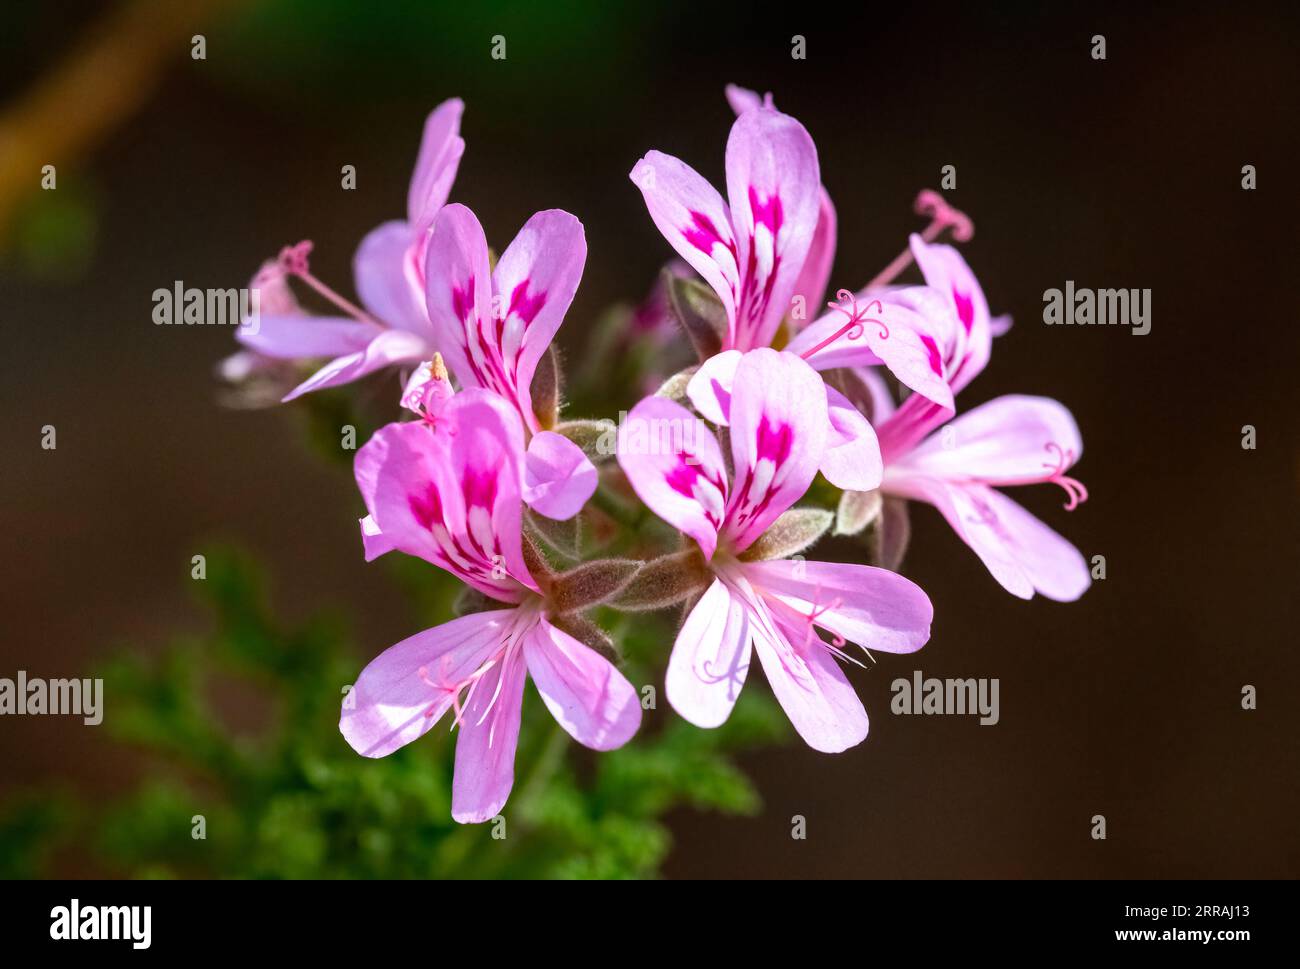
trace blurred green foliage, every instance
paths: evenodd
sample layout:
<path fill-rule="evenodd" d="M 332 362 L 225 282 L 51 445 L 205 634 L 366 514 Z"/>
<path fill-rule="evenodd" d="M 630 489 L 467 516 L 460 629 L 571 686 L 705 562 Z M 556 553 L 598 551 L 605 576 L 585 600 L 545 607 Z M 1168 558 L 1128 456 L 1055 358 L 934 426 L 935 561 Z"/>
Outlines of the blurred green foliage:
<path fill-rule="evenodd" d="M 444 723 L 390 757 L 373 761 L 354 754 L 336 729 L 342 693 L 364 664 L 348 645 L 344 622 L 326 615 L 286 629 L 268 608 L 260 572 L 244 554 L 228 551 L 209 556 L 207 582 L 194 583 L 215 617 L 210 634 L 179 638 L 155 660 L 124 652 L 102 671 L 114 710 L 104 723 L 115 739 L 150 753 L 150 767 L 138 789 L 119 801 L 97 806 L 46 793 L 11 802 L 0 814 L 0 875 L 14 879 L 56 873 L 59 847 L 76 845 L 96 871 L 139 877 L 320 878 L 648 877 L 656 874 L 671 845 L 663 814 L 678 806 L 748 815 L 760 807 L 756 791 L 727 755 L 778 741 L 788 729 L 773 701 L 759 689 L 746 690 L 730 721 L 719 730 L 700 730 L 679 720 L 663 705 L 647 714 L 642 732 L 621 750 L 597 755 L 573 743 L 552 720 L 530 685 L 525 704 L 514 791 L 504 810 L 505 838 L 493 838 L 494 825 L 460 826 L 449 817 L 453 738 Z M 673 632 L 670 618 L 640 616 L 616 628 L 631 682 L 660 684 L 659 669 Z M 398 579 L 421 591 L 421 611 L 443 620 L 458 584 L 433 568 L 411 560 L 398 565 Z M 267 723 L 250 733 L 225 724 L 218 699 L 223 691 L 239 697 L 238 709 L 264 711 Z M 201 814 L 206 837 L 192 836 Z"/>

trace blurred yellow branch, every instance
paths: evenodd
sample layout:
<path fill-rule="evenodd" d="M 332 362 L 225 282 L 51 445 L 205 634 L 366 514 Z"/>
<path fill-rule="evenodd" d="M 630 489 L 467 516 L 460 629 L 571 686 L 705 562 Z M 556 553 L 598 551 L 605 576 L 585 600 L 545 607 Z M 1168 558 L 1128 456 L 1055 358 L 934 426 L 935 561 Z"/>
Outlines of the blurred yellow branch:
<path fill-rule="evenodd" d="M 6 240 L 17 205 L 26 194 L 40 189 L 42 166 L 50 164 L 62 169 L 93 149 L 107 134 L 144 104 L 158 86 L 166 63 L 173 58 L 189 56 L 191 35 L 215 13 L 238 5 L 243 0 L 126 0 L 94 24 L 84 37 L 29 89 L 0 111 L 0 244 Z"/>

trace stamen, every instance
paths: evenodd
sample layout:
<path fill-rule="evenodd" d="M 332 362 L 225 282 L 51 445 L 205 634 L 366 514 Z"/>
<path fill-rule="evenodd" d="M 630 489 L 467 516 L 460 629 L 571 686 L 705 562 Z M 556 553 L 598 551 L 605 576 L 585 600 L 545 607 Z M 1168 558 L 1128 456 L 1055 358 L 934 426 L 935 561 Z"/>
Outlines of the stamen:
<path fill-rule="evenodd" d="M 814 625 L 817 618 L 829 611 L 836 610 L 842 606 L 842 599 L 837 596 L 824 605 L 821 605 L 821 589 L 820 585 L 815 588 L 812 611 L 806 615 L 801 614 L 805 621 L 805 635 L 803 646 L 806 651 L 815 642 L 826 649 L 834 656 L 844 661 L 866 669 L 866 665 L 843 650 L 846 640 L 844 636 L 832 632 L 832 640 L 828 643 L 818 636 Z M 864 654 L 875 663 L 874 658 L 866 648 L 862 646 Z"/>
<path fill-rule="evenodd" d="M 929 189 L 920 191 L 913 206 L 917 214 L 930 218 L 930 225 L 920 234 L 925 243 L 932 243 L 946 230 L 951 230 L 953 241 L 966 242 L 973 237 L 974 229 L 972 220 L 964 213 L 948 204 L 938 192 Z M 898 256 L 868 284 L 867 289 L 889 284 L 911 264 L 913 257 L 910 246 L 906 246 Z"/>
<path fill-rule="evenodd" d="M 803 353 L 801 357 L 806 360 L 842 337 L 852 341 L 861 337 L 864 332 L 864 323 L 872 323 L 880 327 L 880 339 L 888 339 L 890 330 L 883 321 L 865 314 L 873 312 L 883 312 L 883 305 L 875 298 L 859 311 L 855 294 L 846 289 L 839 289 L 837 293 L 837 301 L 827 302 L 830 309 L 842 312 L 848 317 L 847 323 L 829 337 Z"/>
<path fill-rule="evenodd" d="M 1089 494 L 1087 489 L 1080 481 L 1064 474 L 1065 469 L 1074 462 L 1074 449 L 1064 449 L 1055 442 L 1050 442 L 1044 447 L 1048 452 L 1056 455 L 1055 461 L 1042 465 L 1051 472 L 1044 480 L 1061 486 L 1066 492 L 1069 499 L 1063 508 L 1068 511 L 1074 510 L 1078 505 L 1088 500 Z"/>
<path fill-rule="evenodd" d="M 296 276 L 326 299 L 354 318 L 386 328 L 387 324 L 340 295 L 331 288 L 311 274 L 309 267 L 309 256 L 315 245 L 309 240 L 304 240 L 293 246 L 288 246 L 282 249 L 277 260 L 281 268 L 288 274 Z"/>

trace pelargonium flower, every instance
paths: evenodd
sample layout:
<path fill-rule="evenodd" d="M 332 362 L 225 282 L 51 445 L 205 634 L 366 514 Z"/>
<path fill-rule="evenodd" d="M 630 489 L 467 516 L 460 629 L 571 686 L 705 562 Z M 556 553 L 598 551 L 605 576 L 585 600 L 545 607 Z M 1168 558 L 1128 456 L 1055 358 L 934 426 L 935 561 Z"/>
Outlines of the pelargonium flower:
<path fill-rule="evenodd" d="M 1062 602 L 1078 599 L 1091 583 L 1088 568 L 1081 554 L 1067 541 L 994 487 L 1048 482 L 1059 484 L 1067 491 L 1069 511 L 1087 499 L 1086 487 L 1064 473 L 1082 456 L 1082 441 L 1074 419 L 1063 405 L 1046 398 L 1014 395 L 997 398 L 949 422 L 954 412 L 914 393 L 895 408 L 886 386 L 868 369 L 856 369 L 871 397 L 866 404 L 878 437 L 885 466 L 882 493 L 932 503 L 1010 593 L 1029 599 L 1035 591 Z M 911 252 L 928 285 L 909 298 L 944 299 L 951 312 L 927 311 L 926 317 L 938 324 L 925 339 L 932 342 L 935 364 L 955 394 L 964 389 L 988 364 L 994 336 L 1006 330 L 1009 320 L 991 317 L 984 291 L 963 257 L 950 246 L 927 243 L 915 234 L 910 241 Z"/>
<path fill-rule="evenodd" d="M 435 218 L 427 256 L 427 309 L 442 350 L 412 375 L 403 393 L 403 404 L 424 418 L 431 431 L 455 436 L 454 420 L 443 408 L 453 391 L 442 363 L 444 357 L 462 386 L 493 392 L 521 418 L 527 443 L 523 497 L 529 507 L 551 519 L 566 520 L 579 513 L 598 485 L 598 471 L 580 447 L 563 435 L 543 428 L 530 396 L 533 378 L 574 297 L 585 264 L 586 248 L 583 226 L 572 214 L 548 209 L 530 218 L 490 271 L 486 236 L 471 209 L 454 203 L 443 208 Z M 380 525 L 369 516 L 360 522 L 367 560 L 391 550 Z"/>
<path fill-rule="evenodd" d="M 347 383 L 385 367 L 428 359 L 436 348 L 424 304 L 425 259 L 428 239 L 435 216 L 446 202 L 465 146 L 458 132 L 464 103 L 453 98 L 439 105 L 426 120 L 422 142 L 408 192 L 407 219 L 385 222 L 365 236 L 354 257 L 354 276 L 361 307 L 346 299 L 312 274 L 308 262 L 310 241 L 283 249 L 275 264 L 282 279 L 295 276 L 341 310 L 342 316 L 321 317 L 308 314 L 299 307 L 287 312 L 263 312 L 258 332 L 241 328 L 236 338 L 249 350 L 268 358 L 287 360 L 332 358 L 319 370 L 284 397 L 285 402 L 309 392 Z"/>
<path fill-rule="evenodd" d="M 462 387 L 479 387 L 496 393 L 519 413 L 528 439 L 525 499 L 531 507 L 550 518 L 567 519 L 578 513 L 598 484 L 597 470 L 578 445 L 550 429 L 559 400 L 550 400 L 547 412 L 538 415 L 532 397 L 533 379 L 576 293 L 586 260 L 585 233 L 579 219 L 559 209 L 534 213 L 490 270 L 488 246 L 482 227 L 470 208 L 453 203 L 438 212 L 428 249 L 427 310 L 443 357 Z"/>
<path fill-rule="evenodd" d="M 721 351 L 701 366 L 692 398 L 697 407 L 710 392 L 726 396 L 728 379 L 741 352 L 772 343 L 799 287 L 806 306 L 809 293 L 818 301 L 826 286 L 834 253 L 835 212 L 821 183 L 816 147 L 802 124 L 746 90 L 730 86 L 727 94 L 738 114 L 727 143 L 726 162 L 730 209 L 704 178 L 678 159 L 651 151 L 635 166 L 630 177 L 641 189 L 653 220 L 672 246 L 712 287 L 726 310 L 728 325 Z M 934 325 L 918 310 L 918 302 L 884 293 L 863 307 L 844 308 L 847 321 L 832 312 L 797 337 L 788 346 L 819 371 L 847 365 L 886 364 L 907 387 L 951 411 L 953 404 L 949 387 L 934 367 L 925 336 Z M 876 441 L 868 423 L 835 389 L 829 388 L 833 434 L 839 446 L 823 473 L 837 487 L 860 491 L 874 489 L 880 480 Z M 708 415 L 716 421 L 726 403 L 710 408 Z"/>
<path fill-rule="evenodd" d="M 696 541 L 714 579 L 680 630 L 668 667 L 665 691 L 671 704 L 686 720 L 704 727 L 717 726 L 728 718 L 748 671 L 751 649 L 756 651 L 774 693 L 803 739 L 815 749 L 834 753 L 859 743 L 868 733 L 868 716 L 836 660 L 845 641 L 890 652 L 912 652 L 927 642 L 933 611 L 928 597 L 917 585 L 891 572 L 869 566 L 782 559 L 758 560 L 760 538 L 805 492 L 821 466 L 829 435 L 826 397 L 820 377 L 799 356 L 762 347 L 744 354 L 735 368 L 727 416 L 734 474 L 729 477 L 719 444 L 711 434 L 693 432 L 698 420 L 684 407 L 663 397 L 647 397 L 632 410 L 620 431 L 619 462 L 638 496 L 660 517 Z M 820 627 L 836 637 L 828 644 L 816 632 Z"/>
<path fill-rule="evenodd" d="M 631 171 L 631 179 L 641 190 L 653 220 L 670 244 L 714 289 L 726 310 L 729 326 L 723 348 L 744 350 L 770 345 L 789 307 L 809 252 L 818 220 L 821 185 L 816 148 L 806 129 L 794 118 L 761 105 L 741 114 L 733 124 L 726 149 L 726 179 L 730 206 L 704 178 L 679 159 L 656 151 L 648 152 Z"/>
<path fill-rule="evenodd" d="M 810 244 L 795 284 L 791 300 L 806 311 L 819 306 L 826 295 L 832 272 L 837 240 L 837 220 L 835 208 L 824 185 L 819 190 L 817 219 Z M 738 117 L 748 111 L 763 107 L 775 109 L 771 93 L 761 98 L 756 92 L 730 83 L 725 89 L 727 100 Z M 804 320 L 798 319 L 805 314 L 790 313 L 787 318 L 797 328 Z"/>
<path fill-rule="evenodd" d="M 353 749 L 368 757 L 382 757 L 428 732 L 450 709 L 459 728 L 451 812 L 458 822 L 477 823 L 499 814 L 510 793 L 526 675 L 530 675 L 549 711 L 578 742 L 597 750 L 611 750 L 628 741 L 640 725 L 641 709 L 636 689 L 607 660 L 553 624 L 551 607 L 525 558 L 521 534 L 525 458 L 523 427 L 516 409 L 496 394 L 471 387 L 446 401 L 440 412 L 454 433 L 434 433 L 421 421 L 391 424 L 379 430 L 356 456 L 356 478 L 370 515 L 392 547 L 450 571 L 482 594 L 501 603 L 503 608 L 469 614 L 412 636 L 381 653 L 362 672 L 344 702 L 339 728 Z"/>

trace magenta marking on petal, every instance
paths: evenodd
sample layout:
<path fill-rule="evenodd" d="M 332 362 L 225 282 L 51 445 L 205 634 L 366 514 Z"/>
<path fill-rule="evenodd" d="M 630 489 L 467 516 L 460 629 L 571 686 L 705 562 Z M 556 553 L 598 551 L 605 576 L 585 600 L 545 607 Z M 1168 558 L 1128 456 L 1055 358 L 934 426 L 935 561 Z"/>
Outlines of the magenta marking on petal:
<path fill-rule="evenodd" d="M 468 323 L 472 312 L 472 299 L 470 295 L 473 291 L 474 285 L 474 279 L 471 275 L 463 288 L 453 286 L 452 295 L 453 309 L 461 323 Z"/>
<path fill-rule="evenodd" d="M 544 291 L 530 297 L 528 294 L 529 280 L 524 278 L 512 291 L 509 307 L 507 315 L 512 313 L 518 315 L 526 325 L 530 324 L 545 304 L 547 295 Z"/>
<path fill-rule="evenodd" d="M 689 212 L 694 226 L 685 227 L 682 231 L 685 238 L 693 246 L 706 254 L 711 254 L 714 244 L 725 244 L 721 235 L 707 215 L 694 211 Z"/>
<path fill-rule="evenodd" d="M 778 466 L 784 463 L 791 453 L 793 441 L 793 430 L 789 424 L 782 424 L 774 429 L 765 414 L 759 426 L 756 444 L 756 460 L 768 459 Z"/>
<path fill-rule="evenodd" d="M 466 469 L 462 487 L 467 509 L 476 506 L 491 509 L 495 502 L 497 494 L 498 481 L 494 469 L 484 469 L 479 472 Z"/>
<path fill-rule="evenodd" d="M 923 335 L 921 341 L 928 351 L 929 357 L 929 364 L 932 370 L 941 377 L 943 376 L 943 369 L 942 360 L 937 346 L 935 342 L 931 337 Z"/>
<path fill-rule="evenodd" d="M 679 462 L 665 477 L 666 482 L 673 490 L 686 497 L 690 498 L 694 497 L 694 486 L 701 474 L 700 468 L 689 465 L 679 454 Z"/>
<path fill-rule="evenodd" d="M 697 492 L 697 484 L 702 480 L 721 495 L 724 491 L 724 482 L 720 479 L 711 478 L 698 464 L 691 463 L 692 455 L 678 454 L 678 464 L 665 475 L 665 481 L 673 490 L 685 497 L 700 502 L 700 496 Z M 716 514 L 707 507 L 701 507 L 706 519 L 716 528 L 720 526 L 720 520 Z"/>
<path fill-rule="evenodd" d="M 420 525 L 427 530 L 432 530 L 435 524 L 442 524 L 443 516 L 440 496 L 436 488 L 431 486 L 423 497 L 415 493 L 408 496 L 408 506 L 413 516 Z"/>
<path fill-rule="evenodd" d="M 773 193 L 765 203 L 760 201 L 756 188 L 751 185 L 748 190 L 748 198 L 755 226 L 765 224 L 774 238 L 783 224 L 783 206 L 778 193 Z"/>
<path fill-rule="evenodd" d="M 715 378 L 710 381 L 712 390 L 724 413 L 730 413 L 730 406 L 731 394 L 723 384 Z"/>
<path fill-rule="evenodd" d="M 958 316 L 968 336 L 973 327 L 974 309 L 970 295 L 959 291 L 954 286 L 952 293 Z"/>

